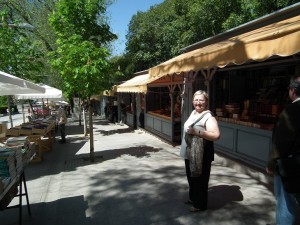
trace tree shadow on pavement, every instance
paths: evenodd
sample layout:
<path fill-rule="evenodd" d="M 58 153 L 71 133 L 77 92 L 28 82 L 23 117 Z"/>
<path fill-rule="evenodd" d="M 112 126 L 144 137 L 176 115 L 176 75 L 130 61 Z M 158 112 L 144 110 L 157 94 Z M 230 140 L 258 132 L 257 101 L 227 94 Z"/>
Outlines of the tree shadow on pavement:
<path fill-rule="evenodd" d="M 51 224 L 60 225 L 72 225 L 76 224 L 87 225 L 94 225 L 99 224 L 99 221 L 96 221 L 86 215 L 86 211 L 88 208 L 88 202 L 84 198 L 84 196 L 73 196 L 71 197 L 64 198 L 53 201 L 34 203 L 30 205 L 32 215 L 30 217 L 27 212 L 26 206 L 23 206 L 24 212 L 22 218 L 22 225 L 39 225 L 41 224 L 46 225 L 53 225 Z M 18 218 L 15 211 L 14 211 L 3 214 L 0 214 L 1 221 L 1 225 L 17 224 Z M 106 223 L 108 221 L 103 219 Z"/>
<path fill-rule="evenodd" d="M 76 125 L 74 124 L 70 125 L 67 125 L 66 128 L 66 134 L 68 135 L 72 135 L 83 134 L 84 132 L 84 127 L 83 125 L 79 126 L 77 123 Z M 58 130 L 58 135 L 60 135 L 60 133 Z"/>
<path fill-rule="evenodd" d="M 223 185 L 217 185 L 210 188 L 209 193 L 209 206 L 208 210 L 204 212 L 191 214 L 188 210 L 190 206 L 183 204 L 182 196 L 187 194 L 183 169 L 177 166 L 161 165 L 158 167 L 150 163 L 134 164 L 130 167 L 112 168 L 100 172 L 91 177 L 93 182 L 88 183 L 94 187 L 85 197 L 89 201 L 93 201 L 93 218 L 97 221 L 101 221 L 102 217 L 110 217 L 112 224 L 170 224 L 174 225 L 181 224 L 189 225 L 200 224 L 204 224 L 261 225 L 261 221 L 269 221 L 271 217 L 262 210 L 257 211 L 247 205 L 236 203 L 244 199 L 239 186 Z M 257 205 L 258 208 L 266 206 L 263 201 Z M 94 196 L 101 196 L 96 201 Z"/>
<path fill-rule="evenodd" d="M 161 150 L 161 148 L 154 148 L 150 146 L 138 146 L 134 147 L 120 149 L 116 149 L 106 150 L 99 152 L 95 152 L 95 163 L 100 163 L 109 160 L 115 159 L 124 155 L 132 156 L 138 158 L 146 157 L 150 157 L 152 155 L 148 154 L 152 152 L 157 152 Z M 89 160 L 90 160 L 90 154 L 81 154 L 76 156 L 76 159 Z"/>
<path fill-rule="evenodd" d="M 240 187 L 236 185 L 214 185 L 216 186 L 211 186 L 208 191 L 209 205 L 208 207 L 211 209 L 218 209 L 223 207 L 227 204 L 233 202 L 239 201 L 243 201 L 243 195 L 241 191 L 240 192 Z"/>
<path fill-rule="evenodd" d="M 77 137 L 75 138 L 67 136 L 67 144 L 60 144 L 57 142 L 54 143 L 51 151 L 46 152 L 42 152 L 43 158 L 42 162 L 32 163 L 26 166 L 27 181 L 33 180 L 41 177 L 46 176 L 58 174 L 65 170 L 64 168 L 68 161 L 74 157 L 78 151 L 78 150 L 82 148 L 88 140 L 84 137 Z"/>
<path fill-rule="evenodd" d="M 102 125 L 106 126 L 107 125 L 111 125 L 111 123 L 109 121 L 105 120 L 96 120 L 98 121 L 93 120 L 93 124 L 96 125 Z"/>
<path fill-rule="evenodd" d="M 123 128 L 125 129 L 120 129 L 110 130 L 106 131 L 108 130 L 97 130 L 93 132 L 100 132 L 98 133 L 104 135 L 102 136 L 107 136 L 115 134 L 129 133 L 133 133 L 135 131 L 131 128 Z"/>

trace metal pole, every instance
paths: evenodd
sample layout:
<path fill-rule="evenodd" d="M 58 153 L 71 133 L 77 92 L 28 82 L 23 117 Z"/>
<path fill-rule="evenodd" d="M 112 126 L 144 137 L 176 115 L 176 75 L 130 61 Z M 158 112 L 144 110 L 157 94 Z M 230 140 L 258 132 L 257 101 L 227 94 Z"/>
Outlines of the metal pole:
<path fill-rule="evenodd" d="M 11 126 L 10 128 L 14 127 L 13 126 L 13 122 L 11 112 L 11 96 L 7 96 L 8 108 L 7 113 L 8 111 L 9 119 Z"/>

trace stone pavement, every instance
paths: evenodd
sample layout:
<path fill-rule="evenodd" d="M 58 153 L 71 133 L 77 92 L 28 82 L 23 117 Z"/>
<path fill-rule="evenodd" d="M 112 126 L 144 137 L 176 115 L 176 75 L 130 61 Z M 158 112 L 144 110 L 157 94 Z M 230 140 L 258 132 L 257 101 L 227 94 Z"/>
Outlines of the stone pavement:
<path fill-rule="evenodd" d="M 133 130 L 125 125 L 113 124 L 101 119 L 94 118 L 94 127 L 95 162 L 91 163 L 89 159 L 89 137 L 83 136 L 83 127 L 74 122 L 67 124 L 67 144 L 54 143 L 53 150 L 44 153 L 44 162 L 29 164 L 25 170 L 32 217 L 28 215 L 26 204 L 23 204 L 23 224 L 28 225 L 123 225 L 194 225 L 198 224 L 209 225 L 264 225 L 268 223 L 274 224 L 274 217 L 275 201 L 272 191 L 265 178 L 256 172 L 239 173 L 236 169 L 228 167 L 224 160 L 217 155 L 212 168 L 209 191 L 209 206 L 207 211 L 198 213 L 192 213 L 188 211 L 189 207 L 183 203 L 187 198 L 188 187 L 185 175 L 184 162 L 179 156 L 179 146 L 173 146 L 142 130 Z M 11 225 L 18 224 L 18 209 L 10 209 L 0 212 L 0 225 Z M 16 203 L 16 197 L 11 204 Z"/>

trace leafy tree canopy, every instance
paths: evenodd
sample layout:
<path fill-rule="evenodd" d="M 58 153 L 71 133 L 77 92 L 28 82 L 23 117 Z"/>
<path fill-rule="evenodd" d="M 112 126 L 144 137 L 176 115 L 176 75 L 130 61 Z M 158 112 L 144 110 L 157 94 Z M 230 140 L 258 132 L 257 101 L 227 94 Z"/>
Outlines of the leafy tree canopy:
<path fill-rule="evenodd" d="M 110 64 L 108 63 L 109 51 L 107 47 L 109 42 L 117 37 L 109 31 L 109 27 L 103 16 L 106 8 L 105 1 L 101 0 L 76 0 L 70 1 L 66 0 L 62 0 L 56 3 L 56 9 L 50 17 L 49 20 L 58 37 L 56 42 L 57 46 L 57 50 L 50 53 L 51 60 L 52 64 L 60 73 L 64 82 L 64 89 L 70 94 L 79 94 L 83 97 L 88 97 L 101 91 L 111 87 L 113 80 Z"/>
<path fill-rule="evenodd" d="M 131 59 L 130 64 L 124 70 L 136 72 L 148 69 L 181 53 L 180 49 L 220 33 L 237 26 L 285 7 L 298 2 L 298 0 L 266 0 L 262 1 L 256 0 L 233 0 L 229 1 L 225 0 L 166 0 L 162 3 L 154 6 L 145 12 L 139 12 L 132 17 L 129 26 L 127 36 L 126 51 L 125 56 Z"/>
<path fill-rule="evenodd" d="M 38 75 L 43 68 L 42 57 L 43 59 L 43 52 L 40 51 L 40 44 L 38 41 L 30 39 L 30 34 L 27 29 L 20 24 L 18 19 L 11 16 L 11 12 L 6 8 L 2 8 L 0 11 L 0 53 L 0 70 L 14 75 L 23 78 L 38 82 L 40 82 L 42 77 Z"/>

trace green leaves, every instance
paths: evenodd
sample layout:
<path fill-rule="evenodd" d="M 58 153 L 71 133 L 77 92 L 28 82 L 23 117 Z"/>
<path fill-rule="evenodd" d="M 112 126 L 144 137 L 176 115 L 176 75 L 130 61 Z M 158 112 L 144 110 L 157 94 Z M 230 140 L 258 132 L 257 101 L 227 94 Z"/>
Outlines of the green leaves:
<path fill-rule="evenodd" d="M 41 59 L 43 55 L 39 48 L 39 42 L 36 41 L 30 38 L 27 30 L 20 26 L 17 20 L 12 23 L 7 13 L 5 8 L 0 13 L 2 15 L 0 23 L 1 23 L 0 30 L 0 63 L 0 70 L 7 72 L 20 77 L 32 80 L 39 81 L 39 77 L 35 76 L 43 67 Z"/>
<path fill-rule="evenodd" d="M 164 2 L 151 8 L 146 12 L 139 12 L 133 16 L 130 22 L 127 37 L 126 57 L 131 57 L 131 62 L 127 67 L 136 72 L 148 69 L 181 53 L 180 49 L 218 34 L 252 20 L 258 17 L 295 3 L 298 0 L 268 0 L 264 1 L 252 0 L 181 0 L 165 0 Z"/>
<path fill-rule="evenodd" d="M 105 1 L 101 0 L 76 0 L 68 1 L 62 0 L 64 1 L 59 1 L 56 5 L 56 9 L 50 16 L 49 20 L 50 24 L 54 29 L 59 37 L 64 38 L 68 38 L 74 34 L 79 35 L 85 40 L 89 40 L 100 46 L 109 42 L 116 39 L 116 35 L 110 32 L 110 27 L 106 23 L 104 18 L 105 6 Z"/>
<path fill-rule="evenodd" d="M 72 1 L 62 0 L 57 2 L 56 9 L 49 19 L 51 25 L 59 37 L 56 42 L 57 46 L 57 50 L 50 53 L 51 64 L 60 73 L 68 92 L 72 92 L 79 94 L 83 97 L 88 97 L 106 89 L 110 85 L 113 78 L 109 72 L 110 66 L 108 62 L 109 50 L 104 46 L 116 36 L 109 31 L 109 27 L 106 23 L 98 24 L 98 18 L 105 9 L 104 1 L 96 0 L 74 0 Z"/>

